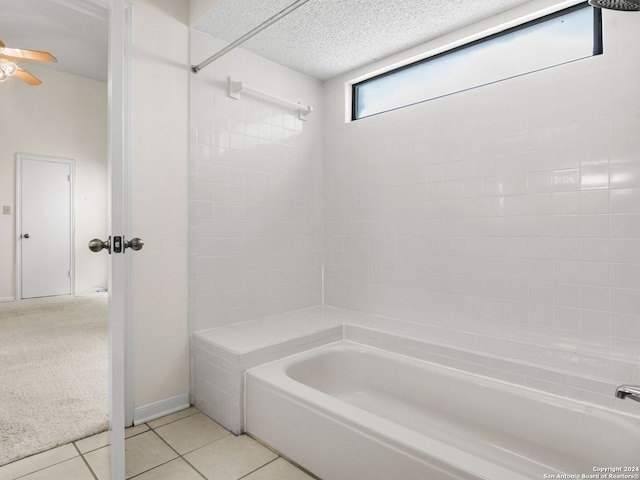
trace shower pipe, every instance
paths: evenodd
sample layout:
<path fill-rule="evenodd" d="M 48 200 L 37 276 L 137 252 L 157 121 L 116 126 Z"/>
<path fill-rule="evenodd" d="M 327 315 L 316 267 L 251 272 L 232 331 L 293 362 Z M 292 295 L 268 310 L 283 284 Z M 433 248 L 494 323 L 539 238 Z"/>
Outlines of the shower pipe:
<path fill-rule="evenodd" d="M 198 73 L 202 69 L 219 58 L 254 36 L 271 25 L 294 11 L 308 2 L 310 0 L 298 0 L 247 33 L 199 64 L 191 67 L 191 69 L 194 73 Z"/>

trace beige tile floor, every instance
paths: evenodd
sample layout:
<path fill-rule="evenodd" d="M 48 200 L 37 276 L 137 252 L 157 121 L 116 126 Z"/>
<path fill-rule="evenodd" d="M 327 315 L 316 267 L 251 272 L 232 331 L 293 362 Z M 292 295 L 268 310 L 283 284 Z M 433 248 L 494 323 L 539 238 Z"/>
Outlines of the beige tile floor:
<path fill-rule="evenodd" d="M 125 430 L 126 479 L 147 480 L 310 480 L 314 478 L 246 435 L 236 437 L 193 407 L 186 410 Z M 110 480 L 108 442 L 108 431 L 0 467 L 0 480 Z"/>

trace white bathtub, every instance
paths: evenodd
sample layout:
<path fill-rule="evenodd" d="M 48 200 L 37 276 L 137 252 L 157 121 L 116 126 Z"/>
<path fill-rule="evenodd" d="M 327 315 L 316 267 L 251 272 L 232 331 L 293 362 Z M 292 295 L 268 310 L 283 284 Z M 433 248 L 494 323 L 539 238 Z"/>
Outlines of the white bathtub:
<path fill-rule="evenodd" d="M 467 479 L 512 480 L 557 478 L 558 473 L 575 474 L 579 479 L 600 473 L 594 469 L 610 467 L 629 468 L 632 476 L 640 463 L 640 420 L 562 398 L 348 342 L 342 342 L 300 354 L 250 370 L 246 374 L 245 430 L 325 480 L 382 480 L 401 479 L 432 480 Z"/>

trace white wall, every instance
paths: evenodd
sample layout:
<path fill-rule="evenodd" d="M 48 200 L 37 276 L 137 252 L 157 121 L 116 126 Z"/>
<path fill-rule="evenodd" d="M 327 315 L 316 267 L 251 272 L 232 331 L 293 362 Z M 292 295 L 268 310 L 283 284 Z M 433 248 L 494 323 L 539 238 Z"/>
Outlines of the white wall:
<path fill-rule="evenodd" d="M 603 10 L 605 54 L 346 124 L 344 82 L 367 72 L 365 68 L 325 83 L 325 303 L 435 326 L 454 341 L 465 333 L 474 349 L 496 355 L 493 366 L 499 369 L 499 356 L 519 359 L 527 365 L 552 365 L 559 374 L 536 378 L 535 369 L 502 373 L 530 375 L 528 385 L 566 395 L 612 405 L 614 400 L 609 385 L 599 379 L 640 380 L 640 97 L 639 93 L 640 59 L 632 46 L 640 44 L 640 18 L 636 15 Z M 580 384 L 566 384 L 567 370 L 584 375 Z M 473 27 L 457 35 L 473 33 Z"/>
<path fill-rule="evenodd" d="M 0 299 L 15 298 L 15 165 L 17 153 L 74 159 L 76 167 L 75 200 L 75 292 L 81 292 L 97 287 L 107 288 L 107 261 L 104 256 L 94 254 L 88 250 L 87 245 L 92 238 L 107 236 L 107 87 L 105 82 L 65 73 L 31 64 L 28 69 L 44 82 L 38 87 L 31 87 L 15 79 L 2 84 L 0 90 L 0 130 L 2 137 L 0 144 L 0 205 L 11 206 L 11 215 L 0 215 Z"/>
<path fill-rule="evenodd" d="M 186 399 L 189 388 L 189 354 L 187 305 L 188 163 L 188 83 L 190 73 L 188 59 L 188 0 L 134 0 L 133 5 L 133 71 L 132 234 L 144 240 L 144 248 L 132 254 L 132 295 L 134 407 L 140 409 L 156 402 L 180 397 Z"/>
<path fill-rule="evenodd" d="M 190 243 L 190 325 L 192 331 L 219 326 L 319 304 L 321 299 L 322 225 L 322 127 L 322 90 L 320 82 L 241 49 L 236 49 L 192 77 L 191 96 Z M 227 76 L 256 89 L 312 106 L 314 110 L 305 122 L 298 119 L 296 111 L 271 100 L 260 99 L 243 92 L 239 101 L 227 97 Z M 192 63 L 197 64 L 227 44 L 200 32 L 191 31 Z"/>

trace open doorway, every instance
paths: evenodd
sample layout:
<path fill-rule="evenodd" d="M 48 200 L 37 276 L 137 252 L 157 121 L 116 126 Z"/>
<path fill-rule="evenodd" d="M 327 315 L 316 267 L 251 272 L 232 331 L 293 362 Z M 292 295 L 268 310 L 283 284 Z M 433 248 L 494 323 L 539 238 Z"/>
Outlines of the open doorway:
<path fill-rule="evenodd" d="M 0 265 L 0 382 L 3 386 L 0 396 L 0 465 L 108 428 L 108 308 L 107 301 L 108 257 L 92 254 L 86 246 L 90 238 L 107 236 L 108 167 L 108 112 L 107 65 L 108 12 L 99 2 L 68 0 L 0 0 L 0 30 L 5 46 L 50 51 L 58 58 L 58 63 L 45 66 L 24 62 L 25 69 L 42 80 L 42 85 L 34 87 L 10 79 L 0 85 L 0 100 L 4 107 L 0 118 L 3 140 L 0 151 L 0 202 L 3 207 L 0 219 Z M 73 159 L 74 187 L 72 242 L 77 246 L 70 258 L 69 292 L 44 291 L 23 295 L 19 253 L 22 234 L 16 221 L 16 158 L 18 154 L 24 156 Z"/>

